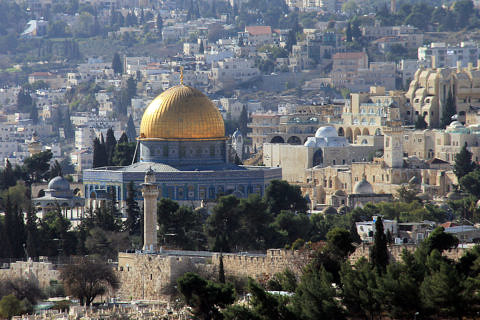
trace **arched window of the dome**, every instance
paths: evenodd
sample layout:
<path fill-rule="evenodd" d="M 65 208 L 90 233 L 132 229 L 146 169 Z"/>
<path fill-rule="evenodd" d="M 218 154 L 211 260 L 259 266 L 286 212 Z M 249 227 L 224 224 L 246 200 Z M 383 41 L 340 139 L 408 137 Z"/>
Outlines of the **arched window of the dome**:
<path fill-rule="evenodd" d="M 164 157 L 168 157 L 169 155 L 169 149 L 168 145 L 164 145 L 163 148 L 163 155 Z"/>

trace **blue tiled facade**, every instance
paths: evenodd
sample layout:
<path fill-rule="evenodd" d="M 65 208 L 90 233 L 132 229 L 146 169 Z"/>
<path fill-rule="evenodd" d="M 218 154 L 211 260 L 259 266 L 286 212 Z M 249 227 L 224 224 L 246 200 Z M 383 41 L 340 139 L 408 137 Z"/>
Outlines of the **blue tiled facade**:
<path fill-rule="evenodd" d="M 106 199 L 111 189 L 115 190 L 116 197 L 120 201 L 125 201 L 127 194 L 127 185 L 133 180 L 136 190 L 140 191 L 146 170 L 151 167 L 156 174 L 156 179 L 160 192 L 160 197 L 169 198 L 176 201 L 197 203 L 201 201 L 213 201 L 219 196 L 233 193 L 239 197 L 246 197 L 253 193 L 263 195 L 266 187 L 271 180 L 281 179 L 281 168 L 254 167 L 227 165 L 209 170 L 179 170 L 173 167 L 151 162 L 140 162 L 127 167 L 119 168 L 102 168 L 85 170 L 83 175 L 84 187 L 84 192 L 86 199 Z M 142 200 L 141 192 L 137 192 L 137 199 Z"/>

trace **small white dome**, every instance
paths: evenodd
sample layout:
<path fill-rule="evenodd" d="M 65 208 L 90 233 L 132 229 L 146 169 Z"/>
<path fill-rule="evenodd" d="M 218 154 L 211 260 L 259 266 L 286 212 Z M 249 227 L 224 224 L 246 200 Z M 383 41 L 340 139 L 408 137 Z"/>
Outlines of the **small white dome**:
<path fill-rule="evenodd" d="M 312 147 L 312 148 L 316 147 L 316 143 L 313 139 L 307 138 L 309 139 L 305 142 L 304 146 L 307 147 Z"/>
<path fill-rule="evenodd" d="M 462 123 L 458 121 L 453 121 L 449 126 L 453 128 L 459 128 L 464 127 Z"/>
<path fill-rule="evenodd" d="M 70 183 L 66 179 L 61 176 L 57 176 L 50 180 L 48 184 L 48 189 L 59 191 L 66 191 L 70 190 Z"/>
<path fill-rule="evenodd" d="M 338 134 L 335 128 L 331 126 L 323 126 L 316 130 L 315 137 L 319 138 L 323 138 L 338 137 Z"/>
<path fill-rule="evenodd" d="M 364 178 L 362 180 L 357 183 L 354 187 L 354 194 L 373 194 L 373 188 L 371 184 Z"/>

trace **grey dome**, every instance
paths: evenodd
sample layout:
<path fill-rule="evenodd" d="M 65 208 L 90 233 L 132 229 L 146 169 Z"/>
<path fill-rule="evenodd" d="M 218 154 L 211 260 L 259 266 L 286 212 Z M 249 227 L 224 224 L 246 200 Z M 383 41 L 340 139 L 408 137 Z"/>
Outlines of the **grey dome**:
<path fill-rule="evenodd" d="M 333 207 L 331 206 L 326 207 L 323 211 L 323 214 L 337 214 L 337 210 Z"/>
<path fill-rule="evenodd" d="M 64 178 L 60 176 L 58 176 L 54 178 L 50 180 L 50 181 L 48 184 L 48 189 L 50 189 L 58 191 L 69 191 L 70 189 L 70 185 L 68 181 Z"/>
<path fill-rule="evenodd" d="M 353 193 L 356 194 L 373 194 L 373 188 L 371 184 L 364 178 L 362 180 L 357 183 L 354 187 Z"/>
<path fill-rule="evenodd" d="M 315 134 L 315 137 L 320 138 L 327 138 L 338 137 L 338 134 L 335 128 L 331 126 L 323 126 L 318 129 Z"/>
<path fill-rule="evenodd" d="M 462 199 L 462 195 L 458 192 L 454 191 L 447 193 L 447 198 L 450 200 L 458 200 Z"/>

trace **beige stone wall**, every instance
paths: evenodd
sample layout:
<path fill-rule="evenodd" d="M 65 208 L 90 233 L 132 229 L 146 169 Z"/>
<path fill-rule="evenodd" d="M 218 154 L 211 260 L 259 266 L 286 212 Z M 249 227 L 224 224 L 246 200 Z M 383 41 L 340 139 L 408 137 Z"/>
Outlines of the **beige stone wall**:
<path fill-rule="evenodd" d="M 391 262 L 397 262 L 401 261 L 401 256 L 404 249 L 408 251 L 413 252 L 416 250 L 417 246 L 413 244 L 406 245 L 393 245 L 388 247 L 390 259 Z M 362 257 L 369 259 L 371 246 L 363 244 L 357 247 L 355 251 L 350 255 L 349 259 L 352 264 L 356 262 Z M 443 252 L 443 255 L 451 259 L 456 260 L 460 259 L 464 254 L 467 249 L 461 248 L 457 248 L 449 250 Z"/>
<path fill-rule="evenodd" d="M 305 169 L 312 166 L 313 153 L 313 149 L 305 147 L 301 145 L 277 144 L 265 143 L 263 147 L 263 163 L 268 167 L 282 167 L 282 179 L 292 182 L 301 182 L 305 180 Z"/>
<path fill-rule="evenodd" d="M 52 263 L 48 262 L 19 261 L 18 261 L 17 262 L 11 263 L 9 269 L 0 269 L 0 279 L 27 278 L 32 279 L 38 282 L 40 288 L 45 288 L 49 286 L 51 280 L 59 281 L 60 272 L 56 269 Z"/>
<path fill-rule="evenodd" d="M 220 260 L 220 254 L 216 253 L 211 256 L 191 256 L 185 255 L 179 256 L 156 254 L 119 253 L 118 274 L 121 286 L 115 295 L 123 299 L 162 299 L 170 292 L 174 292 L 177 279 L 186 272 L 196 272 L 207 277 L 216 277 Z M 260 281 L 267 279 L 275 274 L 288 268 L 298 274 L 308 259 L 303 253 L 276 249 L 267 250 L 267 255 L 231 254 L 223 254 L 224 269 L 226 277 L 233 277 L 242 278 L 251 277 Z"/>

